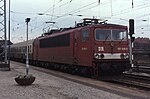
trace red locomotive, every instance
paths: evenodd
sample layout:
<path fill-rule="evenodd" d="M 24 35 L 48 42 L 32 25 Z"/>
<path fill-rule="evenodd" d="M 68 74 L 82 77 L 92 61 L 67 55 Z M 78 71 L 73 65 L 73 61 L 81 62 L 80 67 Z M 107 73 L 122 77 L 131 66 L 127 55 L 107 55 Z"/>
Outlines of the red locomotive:
<path fill-rule="evenodd" d="M 44 66 L 51 68 L 58 69 L 68 72 L 82 74 L 88 74 L 96 76 L 112 74 L 116 74 L 124 72 L 126 70 L 130 69 L 131 66 L 130 62 L 129 47 L 128 30 L 127 26 L 118 25 L 114 24 L 108 24 L 105 22 L 101 22 L 97 19 L 89 19 L 87 18 L 83 20 L 83 23 L 79 23 L 73 28 L 67 28 L 56 30 L 52 30 L 42 36 L 30 41 L 29 46 L 29 56 L 30 63 L 37 65 Z M 19 59 L 25 60 L 24 55 L 25 57 L 25 48 L 22 46 L 27 46 L 22 43 L 18 43 L 11 46 L 11 58 L 14 59 Z"/>

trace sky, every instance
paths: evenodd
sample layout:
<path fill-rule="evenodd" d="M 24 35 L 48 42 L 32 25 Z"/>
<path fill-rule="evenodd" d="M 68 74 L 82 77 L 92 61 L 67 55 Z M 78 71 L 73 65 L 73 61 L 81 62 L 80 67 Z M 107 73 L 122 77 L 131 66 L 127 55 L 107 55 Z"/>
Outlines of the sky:
<path fill-rule="evenodd" d="M 31 20 L 29 23 L 29 39 L 33 39 L 39 36 L 45 31 L 53 27 L 53 28 L 72 27 L 75 25 L 75 21 L 79 22 L 84 18 L 98 18 L 104 20 L 108 20 L 108 23 L 111 23 L 124 25 L 128 26 L 128 20 L 133 18 L 135 21 L 135 37 L 148 37 L 149 39 L 150 33 L 150 0 L 100 0 L 100 4 L 98 0 L 11 0 L 11 6 L 11 41 L 14 43 L 27 40 L 26 39 L 26 26 L 25 19 L 27 18 L 31 18 Z M 56 22 L 55 24 L 45 23 L 47 22 Z M 7 8 L 8 6 L 8 2 L 9 0 L 8 0 L 7 1 Z M 8 15 L 8 11 L 7 9 L 7 13 Z"/>

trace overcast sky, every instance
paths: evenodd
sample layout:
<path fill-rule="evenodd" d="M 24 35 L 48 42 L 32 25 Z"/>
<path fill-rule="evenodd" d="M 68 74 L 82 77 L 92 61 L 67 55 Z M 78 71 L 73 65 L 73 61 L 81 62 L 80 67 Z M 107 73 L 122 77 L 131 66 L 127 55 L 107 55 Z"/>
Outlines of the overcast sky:
<path fill-rule="evenodd" d="M 51 24 L 47 24 L 44 22 L 51 21 L 56 22 L 56 24 L 52 27 L 60 27 L 58 28 L 65 27 L 69 27 L 74 26 L 75 21 L 79 22 L 83 18 L 93 18 L 91 17 L 99 18 L 104 20 L 108 20 L 108 23 L 115 23 L 125 25 L 129 26 L 128 25 L 128 21 L 131 17 L 135 19 L 135 32 L 136 32 L 135 36 L 138 37 L 149 37 L 150 35 L 150 19 L 149 21 L 150 15 L 150 11 L 149 13 L 150 7 L 150 0 L 133 0 L 133 6 L 132 4 L 132 0 L 100 0 L 100 5 L 98 2 L 99 0 L 11 0 L 11 38 L 12 42 L 15 42 L 22 41 L 26 39 L 26 29 L 25 18 L 29 17 L 31 18 L 31 22 L 29 24 L 29 39 L 32 39 L 39 36 L 43 33 L 43 28 L 49 27 L 47 26 Z"/>

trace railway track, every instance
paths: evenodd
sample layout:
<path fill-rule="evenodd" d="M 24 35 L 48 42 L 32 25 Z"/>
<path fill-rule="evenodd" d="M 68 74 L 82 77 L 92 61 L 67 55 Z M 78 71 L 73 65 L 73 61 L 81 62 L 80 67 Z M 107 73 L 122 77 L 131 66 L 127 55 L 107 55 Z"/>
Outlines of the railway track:
<path fill-rule="evenodd" d="M 133 67 L 133 71 L 141 73 L 146 73 L 150 74 L 150 64 L 138 64 Z"/>
<path fill-rule="evenodd" d="M 110 81 L 110 82 L 124 85 L 130 87 L 132 87 L 148 91 L 150 91 L 150 75 L 149 74 L 141 73 L 133 73 L 135 72 L 131 73 L 125 72 L 127 73 L 125 73 L 122 75 L 117 77 L 113 77 L 115 78 Z"/>

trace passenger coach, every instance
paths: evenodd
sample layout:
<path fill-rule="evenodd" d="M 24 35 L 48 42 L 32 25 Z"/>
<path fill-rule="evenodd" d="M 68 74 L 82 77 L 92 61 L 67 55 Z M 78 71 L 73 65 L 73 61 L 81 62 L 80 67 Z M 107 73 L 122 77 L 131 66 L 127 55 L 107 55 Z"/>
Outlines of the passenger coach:
<path fill-rule="evenodd" d="M 25 62 L 26 58 L 26 53 L 27 49 L 26 45 L 27 47 L 27 42 L 25 41 L 26 42 L 21 42 L 14 44 L 11 45 L 10 48 L 11 46 L 10 51 L 10 56 L 11 60 L 15 60 L 23 62 Z M 32 58 L 33 54 L 33 41 L 35 40 L 30 40 L 28 41 L 28 45 L 29 59 L 31 63 L 33 56 Z"/>

